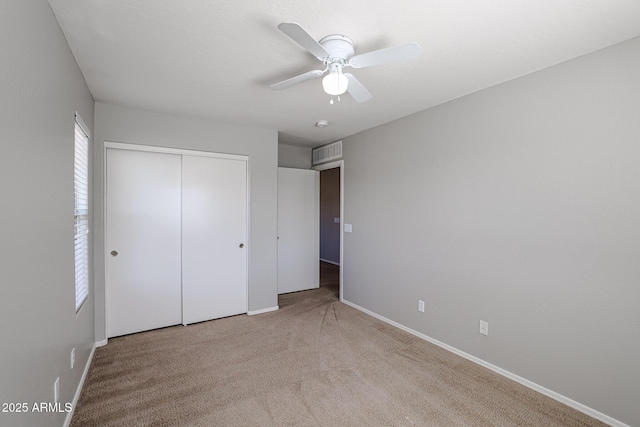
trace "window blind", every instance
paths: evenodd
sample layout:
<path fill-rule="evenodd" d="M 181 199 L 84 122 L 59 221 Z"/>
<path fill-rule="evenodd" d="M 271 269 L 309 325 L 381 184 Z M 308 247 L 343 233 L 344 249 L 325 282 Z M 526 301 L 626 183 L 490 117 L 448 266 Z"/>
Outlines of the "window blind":
<path fill-rule="evenodd" d="M 74 192 L 75 196 L 74 217 L 75 272 L 75 287 L 76 313 L 88 297 L 89 287 L 89 262 L 88 245 L 89 223 L 89 189 L 88 166 L 88 142 L 89 138 L 88 133 L 80 118 L 76 113 L 75 132 L 74 169 Z"/>

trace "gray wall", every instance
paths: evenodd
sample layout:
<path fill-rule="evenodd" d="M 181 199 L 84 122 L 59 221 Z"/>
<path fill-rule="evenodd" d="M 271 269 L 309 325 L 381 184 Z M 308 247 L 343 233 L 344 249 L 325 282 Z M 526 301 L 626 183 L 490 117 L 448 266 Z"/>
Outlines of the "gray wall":
<path fill-rule="evenodd" d="M 95 230 L 96 339 L 100 342 L 106 339 L 105 322 L 104 253 L 103 187 L 104 183 L 104 141 L 119 142 L 208 151 L 249 156 L 250 195 L 249 252 L 249 311 L 255 311 L 277 306 L 277 144 L 277 132 L 273 130 L 247 127 L 179 116 L 163 114 L 106 104 L 98 102 L 95 108 L 95 198 Z"/>
<path fill-rule="evenodd" d="M 311 169 L 311 148 L 301 147 L 280 143 L 278 146 L 278 166 L 281 167 L 304 169 Z"/>
<path fill-rule="evenodd" d="M 333 218 L 340 218 L 340 168 L 335 168 L 331 169 L 320 171 L 320 258 L 338 265 L 340 262 L 340 223 L 335 223 Z"/>
<path fill-rule="evenodd" d="M 640 37 L 523 77 L 344 139 L 345 181 L 345 222 L 353 224 L 353 233 L 345 233 L 344 296 L 349 301 L 470 354 L 628 424 L 640 426 L 640 281 Z M 478 320 L 489 321 L 489 337 L 478 334 Z M 417 299 L 426 300 L 426 313 L 417 312 Z"/>
<path fill-rule="evenodd" d="M 30 406 L 27 414 L 0 413 L 0 426 L 50 426 L 63 424 L 66 413 L 31 413 L 33 403 L 53 402 L 53 383 L 60 376 L 61 403 L 72 402 L 94 343 L 93 291 L 77 315 L 75 309 L 73 216 L 74 198 L 74 112 L 78 111 L 89 128 L 93 128 L 94 102 L 55 18 L 46 0 L 3 0 L 0 4 L 0 122 L 0 193 L 1 197 L 0 222 L 0 403 L 23 402 Z M 70 351 L 76 347 L 76 366 L 70 369 Z"/>

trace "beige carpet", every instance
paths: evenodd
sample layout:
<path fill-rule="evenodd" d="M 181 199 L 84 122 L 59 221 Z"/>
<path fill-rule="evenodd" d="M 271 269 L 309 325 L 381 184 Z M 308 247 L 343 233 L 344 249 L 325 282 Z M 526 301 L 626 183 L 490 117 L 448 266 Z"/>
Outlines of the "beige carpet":
<path fill-rule="evenodd" d="M 237 316 L 183 327 L 179 326 L 112 339 L 108 345 L 97 350 L 71 426 L 505 426 L 590 426 L 605 425 L 574 410 L 339 302 L 336 286 L 324 286 L 319 289 L 283 295 L 279 299 L 280 310 L 256 316 Z"/>

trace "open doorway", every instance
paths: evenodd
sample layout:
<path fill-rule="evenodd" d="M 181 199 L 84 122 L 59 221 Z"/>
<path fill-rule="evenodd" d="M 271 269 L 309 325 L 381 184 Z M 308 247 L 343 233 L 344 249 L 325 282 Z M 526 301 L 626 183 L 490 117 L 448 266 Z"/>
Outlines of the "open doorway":
<path fill-rule="evenodd" d="M 320 225 L 319 229 L 320 259 L 320 287 L 329 289 L 342 301 L 342 295 L 343 259 L 342 254 L 343 194 L 343 161 L 338 161 L 313 168 L 320 171 Z"/>
<path fill-rule="evenodd" d="M 340 226 L 341 222 L 340 213 L 340 167 L 331 169 L 327 169 L 320 172 L 320 286 L 325 287 L 333 291 L 338 298 L 339 296 L 340 256 Z"/>

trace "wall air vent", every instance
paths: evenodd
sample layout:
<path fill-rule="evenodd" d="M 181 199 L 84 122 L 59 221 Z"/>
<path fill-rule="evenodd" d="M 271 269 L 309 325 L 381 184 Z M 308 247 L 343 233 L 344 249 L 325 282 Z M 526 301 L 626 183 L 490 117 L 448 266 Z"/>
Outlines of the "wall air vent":
<path fill-rule="evenodd" d="M 342 157 L 342 141 L 338 141 L 327 145 L 312 149 L 312 163 L 314 166 L 332 160 L 337 159 Z"/>

